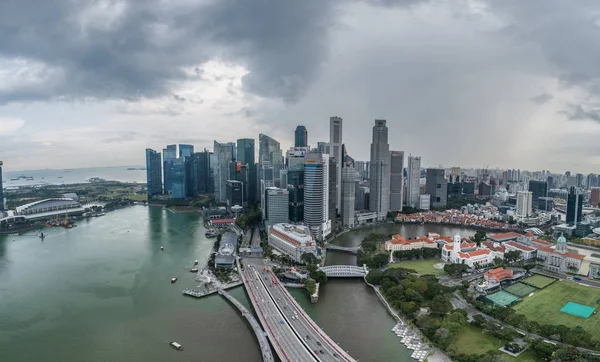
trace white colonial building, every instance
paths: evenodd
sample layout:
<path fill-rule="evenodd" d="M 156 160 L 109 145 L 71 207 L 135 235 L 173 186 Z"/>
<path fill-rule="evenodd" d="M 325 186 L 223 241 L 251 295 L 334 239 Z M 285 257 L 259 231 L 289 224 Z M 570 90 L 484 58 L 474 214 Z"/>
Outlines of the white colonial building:
<path fill-rule="evenodd" d="M 475 243 L 463 241 L 459 234 L 456 234 L 453 238 L 453 243 L 448 243 L 442 247 L 442 261 L 457 264 L 465 264 L 472 268 L 476 266 L 484 266 L 493 262 L 494 256 L 493 252 L 491 250 L 484 248 L 478 248 Z"/>
<path fill-rule="evenodd" d="M 389 240 L 385 242 L 385 251 L 401 251 L 418 249 L 425 248 L 437 248 L 437 244 L 434 239 L 429 236 L 420 236 L 415 239 L 406 239 L 400 235 L 396 234 Z"/>
<path fill-rule="evenodd" d="M 554 272 L 564 272 L 577 273 L 581 267 L 582 262 L 586 255 L 569 252 L 567 249 L 566 238 L 561 235 L 558 239 L 555 249 L 544 246 L 537 246 L 537 262 L 542 265 L 544 269 Z"/>
<path fill-rule="evenodd" d="M 283 223 L 278 223 L 270 227 L 268 233 L 268 242 L 271 247 L 284 254 L 290 256 L 295 262 L 302 262 L 301 258 L 303 254 L 310 253 L 316 256 L 317 255 L 316 244 L 312 236 L 308 227 Z"/>

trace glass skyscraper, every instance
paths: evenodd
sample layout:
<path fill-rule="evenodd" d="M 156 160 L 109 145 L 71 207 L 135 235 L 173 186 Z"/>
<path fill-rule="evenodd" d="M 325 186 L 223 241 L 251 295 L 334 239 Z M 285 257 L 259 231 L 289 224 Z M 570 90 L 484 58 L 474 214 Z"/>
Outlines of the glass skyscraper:
<path fill-rule="evenodd" d="M 194 152 L 194 146 L 192 145 L 183 144 L 179 144 L 179 158 L 184 157 L 191 157 Z"/>
<path fill-rule="evenodd" d="M 255 159 L 255 140 L 253 139 L 243 138 L 245 139 L 237 139 L 237 156 L 236 160 L 244 164 L 252 165 L 256 162 Z"/>
<path fill-rule="evenodd" d="M 295 134 L 295 138 L 294 147 L 307 147 L 308 139 L 308 135 L 305 126 L 300 125 L 296 127 Z"/>
<path fill-rule="evenodd" d="M 173 160 L 170 164 L 171 168 L 169 173 L 171 188 L 171 199 L 182 199 L 186 198 L 187 194 L 186 169 L 185 158 L 180 158 Z"/>
<path fill-rule="evenodd" d="M 324 214 L 324 183 L 328 181 L 324 179 L 324 175 L 323 158 L 321 153 L 308 153 L 306 157 L 304 168 L 304 220 L 310 230 L 313 237 L 317 237 L 320 233 L 323 222 Z"/>
<path fill-rule="evenodd" d="M 156 195 L 160 195 L 162 192 L 162 174 L 161 157 L 161 153 L 155 151 L 151 149 L 146 149 L 146 162 L 147 184 L 147 192 L 149 201 Z M 2 181 L 1 174 L 0 175 L 0 185 Z M 2 198 L 0 190 L 0 201 Z M 2 210 L 0 204 L 0 211 Z"/>
<path fill-rule="evenodd" d="M 226 182 L 229 178 L 229 164 L 233 159 L 233 148 L 231 143 L 220 143 L 214 140 L 214 149 L 215 161 L 213 169 L 214 175 L 214 188 L 215 200 L 218 202 L 225 202 L 226 198 Z"/>
<path fill-rule="evenodd" d="M 172 162 L 177 158 L 177 145 L 167 145 L 167 147 L 163 149 L 163 167 L 164 189 L 164 194 L 170 194 L 172 187 L 170 174 L 172 166 Z"/>
<path fill-rule="evenodd" d="M 2 169 L 3 163 L 4 162 L 0 161 L 0 216 L 1 218 L 3 211 L 4 213 L 4 201 L 3 188 Z"/>

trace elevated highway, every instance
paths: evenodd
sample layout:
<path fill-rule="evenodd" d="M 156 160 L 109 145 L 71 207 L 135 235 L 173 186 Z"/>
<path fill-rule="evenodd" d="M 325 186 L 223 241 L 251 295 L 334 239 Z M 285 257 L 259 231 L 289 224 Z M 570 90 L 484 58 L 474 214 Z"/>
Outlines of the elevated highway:
<path fill-rule="evenodd" d="M 254 331 L 260 346 L 263 360 L 265 362 L 274 362 L 274 360 L 269 343 L 267 339 L 266 334 L 252 314 L 236 299 L 224 290 L 220 289 L 219 288 L 218 293 L 224 297 L 235 306 L 239 309 L 243 316 L 247 319 Z"/>

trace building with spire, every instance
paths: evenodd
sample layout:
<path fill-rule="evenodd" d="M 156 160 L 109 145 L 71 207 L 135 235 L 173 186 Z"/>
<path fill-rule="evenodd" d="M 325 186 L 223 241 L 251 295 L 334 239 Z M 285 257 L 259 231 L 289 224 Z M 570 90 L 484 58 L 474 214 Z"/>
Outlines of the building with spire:
<path fill-rule="evenodd" d="M 556 248 L 552 249 L 551 247 L 543 246 L 537 246 L 537 263 L 544 269 L 552 272 L 559 273 L 569 272 L 574 274 L 578 272 L 586 255 L 574 253 L 567 250 L 567 239 L 562 234 L 557 240 Z"/>
<path fill-rule="evenodd" d="M 441 258 L 445 262 L 457 264 L 465 264 L 472 268 L 479 266 L 484 266 L 493 263 L 494 257 L 495 257 L 492 251 L 486 248 L 478 248 L 476 244 L 468 240 L 463 240 L 458 233 L 453 237 L 452 242 L 447 242 L 442 248 Z"/>

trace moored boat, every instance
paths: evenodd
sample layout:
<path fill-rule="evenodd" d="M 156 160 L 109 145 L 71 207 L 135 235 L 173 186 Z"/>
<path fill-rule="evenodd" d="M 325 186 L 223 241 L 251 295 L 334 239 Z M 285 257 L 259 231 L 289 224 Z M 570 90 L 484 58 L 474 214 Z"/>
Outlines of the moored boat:
<path fill-rule="evenodd" d="M 194 268 L 190 269 L 190 272 L 197 273 L 198 272 L 198 268 Z"/>
<path fill-rule="evenodd" d="M 173 277 L 171 280 L 171 283 L 176 283 L 178 279 L 177 277 Z"/>
<path fill-rule="evenodd" d="M 169 345 L 170 345 L 175 349 L 179 351 L 182 351 L 183 350 L 183 346 L 182 345 L 178 343 L 173 341 L 174 342 L 170 342 Z"/>

